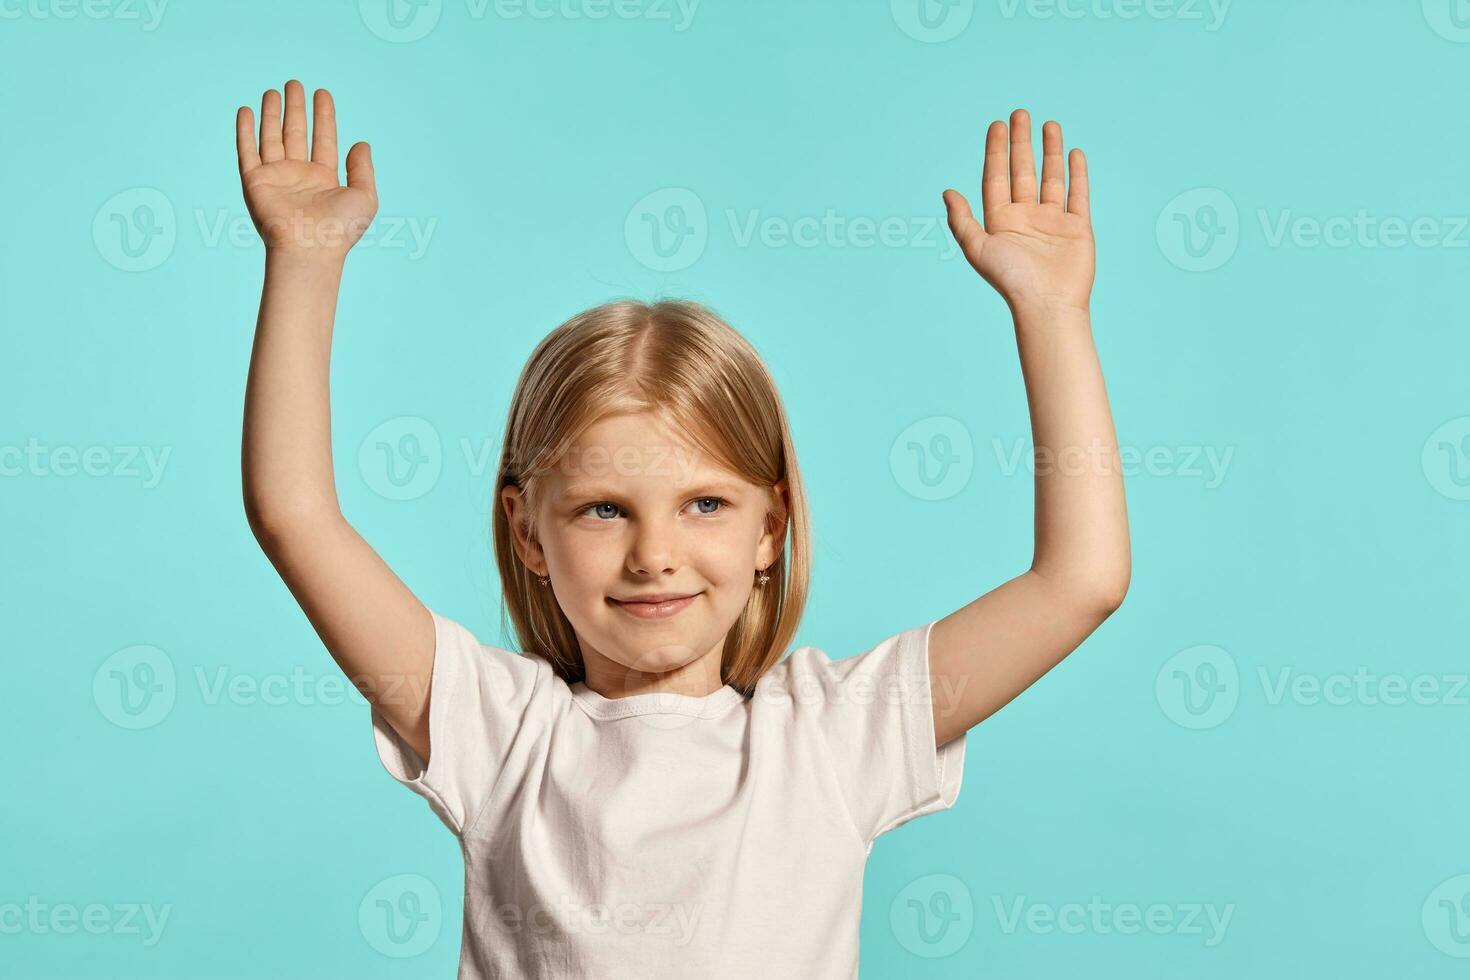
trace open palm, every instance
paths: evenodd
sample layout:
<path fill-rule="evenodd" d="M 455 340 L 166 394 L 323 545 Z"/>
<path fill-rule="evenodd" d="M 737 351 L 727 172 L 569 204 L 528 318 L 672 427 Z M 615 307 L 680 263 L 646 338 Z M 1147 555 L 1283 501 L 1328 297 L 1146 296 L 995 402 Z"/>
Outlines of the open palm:
<path fill-rule="evenodd" d="M 257 149 L 252 111 L 244 105 L 237 110 L 237 147 L 242 188 L 249 213 L 268 249 L 317 249 L 329 254 L 343 254 L 357 242 L 377 211 L 374 171 L 367 142 L 353 144 L 346 159 L 346 186 L 339 184 L 335 112 L 331 94 L 324 89 L 315 90 L 310 155 L 307 151 L 307 124 L 304 90 L 300 82 L 292 79 L 285 84 L 285 113 L 282 121 L 280 93 L 273 89 L 265 92 L 262 99 L 259 145 Z"/>
<path fill-rule="evenodd" d="M 1073 149 L 1069 158 L 1070 184 L 1064 179 L 1061 128 L 1054 120 L 1043 125 L 1043 167 L 1039 194 L 1031 144 L 1030 121 L 1025 109 L 1012 112 L 1008 141 L 1006 123 L 996 120 L 987 131 L 982 187 L 983 228 L 963 195 L 953 189 L 943 192 L 950 229 L 970 264 L 999 292 L 1013 310 L 1030 307 L 1087 309 L 1095 271 L 1095 249 L 1090 217 L 1086 163 L 1081 149 Z"/>

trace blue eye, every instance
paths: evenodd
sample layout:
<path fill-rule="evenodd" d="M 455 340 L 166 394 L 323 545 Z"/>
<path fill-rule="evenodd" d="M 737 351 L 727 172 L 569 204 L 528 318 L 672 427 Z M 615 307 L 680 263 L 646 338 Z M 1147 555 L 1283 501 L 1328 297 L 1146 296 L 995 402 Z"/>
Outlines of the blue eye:
<path fill-rule="evenodd" d="M 612 508 L 614 512 L 622 510 L 616 504 L 609 502 L 599 502 L 583 508 L 580 514 L 588 514 L 595 511 L 592 515 L 600 520 L 616 518 L 616 513 L 609 514 L 598 510 L 602 508 Z M 729 501 L 724 498 L 716 497 L 703 497 L 691 502 L 700 506 L 710 501 L 717 504 L 722 508 L 729 507 Z M 721 511 L 717 510 L 700 510 L 701 516 L 711 516 Z"/>
<path fill-rule="evenodd" d="M 728 501 L 718 497 L 703 497 L 694 502 L 697 504 L 702 504 L 706 502 L 714 502 L 723 505 L 728 506 Z M 709 514 L 714 513 L 718 511 L 705 511 L 702 513 Z"/>

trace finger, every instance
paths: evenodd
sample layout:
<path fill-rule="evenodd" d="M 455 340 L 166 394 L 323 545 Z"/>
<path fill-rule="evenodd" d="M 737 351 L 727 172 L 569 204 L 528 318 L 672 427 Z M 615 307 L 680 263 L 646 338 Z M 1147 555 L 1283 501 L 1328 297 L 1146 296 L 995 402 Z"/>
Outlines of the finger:
<path fill-rule="evenodd" d="M 263 163 L 280 161 L 286 157 L 281 138 L 281 121 L 280 117 L 281 107 L 280 95 L 275 89 L 265 91 L 262 100 L 260 128 L 260 156 Z"/>
<path fill-rule="evenodd" d="M 254 118 L 252 110 L 247 106 L 242 106 L 237 109 L 236 127 L 237 151 L 240 172 L 242 176 L 262 163 L 257 148 L 254 126 Z"/>
<path fill-rule="evenodd" d="M 1047 121 L 1043 127 L 1043 159 L 1040 198 L 1041 203 L 1063 206 L 1065 202 L 1065 190 L 1064 163 L 1062 151 L 1063 143 L 1060 124 L 1054 121 Z"/>
<path fill-rule="evenodd" d="M 996 120 L 989 125 L 986 136 L 985 159 L 982 180 L 982 210 L 988 223 L 992 214 L 998 209 L 1011 201 L 1010 179 L 1007 160 L 1007 128 L 1004 122 Z"/>
<path fill-rule="evenodd" d="M 365 142 L 357 142 L 350 148 L 346 161 L 346 179 L 349 187 L 368 191 L 376 197 L 375 174 L 372 162 L 369 144 Z"/>
<path fill-rule="evenodd" d="M 1034 158 L 1032 149 L 1029 114 L 1024 109 L 1017 109 L 1011 115 L 1010 138 L 1011 201 L 1018 203 L 1035 203 L 1038 199 Z"/>
<path fill-rule="evenodd" d="M 1090 203 L 1088 175 L 1085 157 L 1081 149 L 1073 147 L 1069 156 L 1070 174 L 1067 207 L 1068 213 L 1078 214 L 1090 220 Z"/>
<path fill-rule="evenodd" d="M 337 136 L 334 104 L 330 93 L 324 89 L 318 89 L 314 94 L 312 133 L 311 161 L 327 166 L 336 176 L 338 169 L 338 159 Z"/>
<path fill-rule="evenodd" d="M 286 159 L 307 161 L 307 127 L 304 88 L 298 80 L 287 80 L 285 87 L 285 113 L 283 131 Z"/>
<path fill-rule="evenodd" d="M 943 197 L 947 212 L 948 225 L 954 237 L 966 255 L 978 255 L 988 235 L 974 216 L 969 202 L 957 191 L 949 189 L 944 192 Z"/>

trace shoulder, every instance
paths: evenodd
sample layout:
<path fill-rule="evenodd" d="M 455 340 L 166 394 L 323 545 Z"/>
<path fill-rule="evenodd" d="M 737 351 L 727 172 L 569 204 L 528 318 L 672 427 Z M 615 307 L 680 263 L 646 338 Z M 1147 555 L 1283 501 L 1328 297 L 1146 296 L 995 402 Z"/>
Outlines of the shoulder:
<path fill-rule="evenodd" d="M 470 629 L 458 621 L 431 609 L 435 630 L 435 652 L 436 680 L 441 676 L 448 682 L 473 681 L 478 686 L 491 689 L 503 698 L 529 698 L 533 692 L 550 692 L 560 680 L 548 659 L 537 653 L 519 653 L 500 646 L 484 642 Z"/>
<path fill-rule="evenodd" d="M 784 658 L 772 666 L 757 682 L 757 691 L 762 685 L 772 688 L 784 687 L 795 681 L 808 680 L 829 683 L 852 681 L 862 677 L 895 672 L 916 665 L 916 661 L 925 666 L 929 633 L 933 623 L 928 622 L 888 636 L 860 652 L 834 658 L 822 648 L 808 645 L 795 648 Z"/>
<path fill-rule="evenodd" d="M 889 690 L 922 677 L 927 682 L 926 646 L 930 624 L 926 623 L 888 636 L 860 652 L 836 658 L 820 647 L 807 645 L 796 648 L 764 674 L 757 683 L 754 696 L 760 703 L 792 705 L 812 711 L 847 705 L 869 704 Z"/>

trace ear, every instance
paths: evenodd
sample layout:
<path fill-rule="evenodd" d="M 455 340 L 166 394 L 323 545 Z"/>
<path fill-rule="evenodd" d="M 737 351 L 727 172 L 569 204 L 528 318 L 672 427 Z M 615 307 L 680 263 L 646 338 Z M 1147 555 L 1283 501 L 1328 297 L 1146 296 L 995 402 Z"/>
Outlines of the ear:
<path fill-rule="evenodd" d="M 520 488 L 512 484 L 502 489 L 500 499 L 507 516 L 515 549 L 521 561 L 535 574 L 542 576 L 548 575 L 544 554 L 538 542 L 530 536 L 528 529 L 530 514 L 528 503 Z"/>
<path fill-rule="evenodd" d="M 767 567 L 775 561 L 786 539 L 786 532 L 790 511 L 789 488 L 785 477 L 771 487 L 771 508 L 767 515 L 764 532 L 758 542 L 757 560 L 761 568 Z"/>

